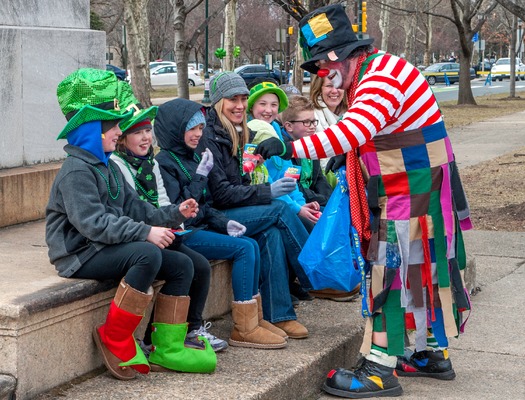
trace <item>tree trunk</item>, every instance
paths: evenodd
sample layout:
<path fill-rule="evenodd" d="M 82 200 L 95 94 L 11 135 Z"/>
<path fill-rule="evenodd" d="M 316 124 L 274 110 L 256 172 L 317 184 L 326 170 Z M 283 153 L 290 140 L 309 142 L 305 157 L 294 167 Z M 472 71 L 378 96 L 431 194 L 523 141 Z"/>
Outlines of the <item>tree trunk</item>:
<path fill-rule="evenodd" d="M 426 67 L 430 65 L 434 62 L 431 58 L 432 35 L 432 15 L 428 14 L 429 15 L 426 15 L 427 22 L 426 27 L 425 50 L 423 63 Z"/>
<path fill-rule="evenodd" d="M 516 57 L 517 37 L 518 17 L 515 15 L 513 15 L 512 32 L 511 34 L 509 58 L 510 56 L 510 88 L 509 86 L 510 91 L 509 95 L 512 99 L 516 97 L 516 65 L 515 61 Z"/>
<path fill-rule="evenodd" d="M 226 57 L 224 58 L 223 69 L 229 71 L 233 71 L 235 58 L 234 59 L 233 53 L 235 45 L 236 38 L 237 0 L 232 0 L 227 6 L 225 10 L 225 24 L 224 47 L 226 51 Z"/>
<path fill-rule="evenodd" d="M 149 29 L 147 8 L 149 0 L 126 0 L 124 4 L 124 18 L 126 26 L 129 60 L 132 79 L 132 85 L 134 93 L 137 98 L 144 107 L 149 107 L 151 104 L 150 93 L 151 85 L 149 71 Z"/>
<path fill-rule="evenodd" d="M 379 27 L 382 34 L 381 47 L 380 49 L 386 52 L 388 51 L 388 45 L 390 30 L 390 11 L 384 3 L 381 3 L 380 8 Z"/>
<path fill-rule="evenodd" d="M 177 67 L 177 76 L 178 88 L 177 95 L 181 98 L 189 99 L 188 74 L 188 60 L 189 52 L 185 38 L 185 32 L 184 32 L 186 16 L 186 8 L 183 0 L 171 0 L 172 2 L 174 14 L 174 48 Z"/>

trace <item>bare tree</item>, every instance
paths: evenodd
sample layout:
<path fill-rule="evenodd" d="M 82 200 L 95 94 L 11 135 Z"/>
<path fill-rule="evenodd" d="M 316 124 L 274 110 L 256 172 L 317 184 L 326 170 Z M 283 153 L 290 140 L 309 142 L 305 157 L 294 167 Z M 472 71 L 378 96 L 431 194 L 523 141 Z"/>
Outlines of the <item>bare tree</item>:
<path fill-rule="evenodd" d="M 522 1 L 510 0 L 496 0 L 499 4 L 509 11 L 509 12 L 518 17 L 523 21 L 525 21 L 525 6 Z"/>
<path fill-rule="evenodd" d="M 175 53 L 177 66 L 178 96 L 187 99 L 189 98 L 188 77 L 188 60 L 190 51 L 199 36 L 204 33 L 204 30 L 209 21 L 215 18 L 228 4 L 232 0 L 224 0 L 218 8 L 202 22 L 188 39 L 186 36 L 186 20 L 189 14 L 201 4 L 204 0 L 192 0 L 188 1 L 180 0 L 170 0 L 173 6 L 175 46 Z"/>
<path fill-rule="evenodd" d="M 149 0 L 125 0 L 124 5 L 124 18 L 127 29 L 127 44 L 130 64 L 131 66 L 131 74 L 133 77 L 132 83 L 134 94 L 144 107 L 151 106 L 150 92 L 151 86 L 148 63 L 149 63 L 149 31 L 147 7 Z"/>
<path fill-rule="evenodd" d="M 223 69 L 230 71 L 234 69 L 234 57 L 233 53 L 235 45 L 236 40 L 237 26 L 237 0 L 231 0 L 227 6 L 225 10 L 225 16 L 224 39 L 226 55 L 223 65 Z"/>

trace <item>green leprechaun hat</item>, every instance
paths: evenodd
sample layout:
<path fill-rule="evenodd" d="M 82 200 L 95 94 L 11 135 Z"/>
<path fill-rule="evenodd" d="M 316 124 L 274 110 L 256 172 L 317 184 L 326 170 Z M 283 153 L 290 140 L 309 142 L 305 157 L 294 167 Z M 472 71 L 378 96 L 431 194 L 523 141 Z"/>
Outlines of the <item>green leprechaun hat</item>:
<path fill-rule="evenodd" d="M 275 84 L 271 82 L 261 82 L 250 89 L 248 101 L 248 112 L 252 112 L 251 111 L 255 103 L 259 98 L 265 94 L 269 93 L 273 93 L 278 97 L 279 103 L 278 112 L 280 113 L 284 111 L 288 106 L 288 97 L 284 91 L 280 87 Z"/>
<path fill-rule="evenodd" d="M 87 122 L 102 120 L 100 121 L 121 120 L 124 122 L 133 116 L 133 112 L 127 110 L 120 106 L 120 90 L 119 81 L 113 72 L 104 70 L 88 68 L 80 68 L 69 75 L 57 86 L 57 95 L 59 105 L 68 122 L 57 138 L 57 140 L 66 138 L 67 134 Z"/>
<path fill-rule="evenodd" d="M 127 111 L 132 111 L 133 113 L 132 117 L 127 120 L 120 123 L 120 127 L 124 135 L 128 129 L 141 122 L 147 119 L 152 120 L 154 119 L 157 113 L 158 107 L 154 106 L 144 109 L 137 98 L 134 96 L 132 88 L 130 84 L 124 81 L 119 81 L 119 104 L 121 108 Z"/>

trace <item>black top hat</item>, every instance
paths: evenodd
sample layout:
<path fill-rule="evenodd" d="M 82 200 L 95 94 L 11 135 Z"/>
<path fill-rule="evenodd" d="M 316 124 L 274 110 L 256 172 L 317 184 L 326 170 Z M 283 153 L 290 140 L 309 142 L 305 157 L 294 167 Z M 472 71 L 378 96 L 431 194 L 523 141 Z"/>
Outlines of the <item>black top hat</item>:
<path fill-rule="evenodd" d="M 299 24 L 301 36 L 301 45 L 306 55 L 307 61 L 300 67 L 314 74 L 320 69 L 314 64 L 320 60 L 343 61 L 356 48 L 362 46 L 370 45 L 374 40 L 373 38 L 361 40 L 358 39 L 352 28 L 352 25 L 341 4 L 335 4 L 319 8 L 303 17 Z"/>

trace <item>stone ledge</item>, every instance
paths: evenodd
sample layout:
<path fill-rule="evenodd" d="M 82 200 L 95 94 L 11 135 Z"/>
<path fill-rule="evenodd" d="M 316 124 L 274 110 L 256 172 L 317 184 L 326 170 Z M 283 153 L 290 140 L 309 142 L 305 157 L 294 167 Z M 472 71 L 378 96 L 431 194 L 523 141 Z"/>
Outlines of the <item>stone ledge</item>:
<path fill-rule="evenodd" d="M 45 208 L 47 204 L 49 192 L 56 175 L 61 167 L 61 163 L 50 163 L 31 166 L 7 169 L 0 170 L 0 227 L 5 227 L 26 222 L 37 220 L 45 217 Z"/>
<path fill-rule="evenodd" d="M 0 273 L 3 278 L 0 282 L 0 357 L 3 361 L 0 366 L 0 387 L 8 385 L 3 382 L 9 377 L 15 380 L 17 400 L 30 399 L 42 392 L 72 380 L 102 366 L 102 362 L 93 342 L 91 334 L 94 325 L 104 321 L 110 303 L 116 290 L 117 281 L 98 282 L 93 280 L 60 278 L 48 259 L 44 236 L 45 221 L 38 221 L 0 229 Z M 231 310 L 232 291 L 231 286 L 231 264 L 221 260 L 212 262 L 211 286 L 203 317 L 207 319 L 215 319 Z M 146 317 L 137 331 L 137 336 L 143 332 L 148 319 Z M 154 286 L 159 289 L 162 282 L 156 282 Z"/>

